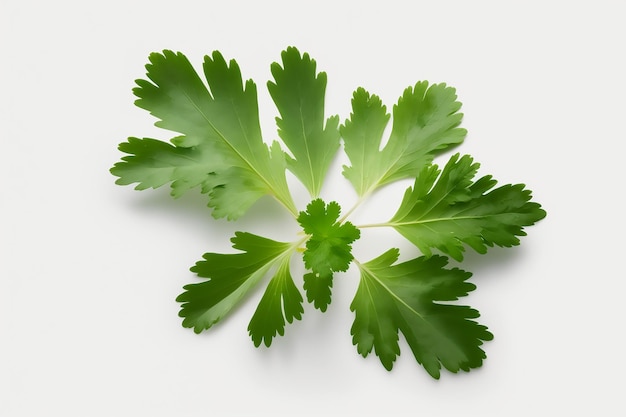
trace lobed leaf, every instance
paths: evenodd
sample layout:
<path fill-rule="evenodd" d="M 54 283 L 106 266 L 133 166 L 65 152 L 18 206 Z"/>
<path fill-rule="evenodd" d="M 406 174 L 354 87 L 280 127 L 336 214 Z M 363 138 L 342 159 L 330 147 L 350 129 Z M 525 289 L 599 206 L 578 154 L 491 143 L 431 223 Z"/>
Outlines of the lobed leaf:
<path fill-rule="evenodd" d="M 327 310 L 328 306 L 331 302 L 332 291 L 331 290 L 333 282 L 333 274 L 319 275 L 321 274 L 311 272 L 305 274 L 303 278 L 304 283 L 303 287 L 306 293 L 307 301 L 314 304 L 314 307 L 323 312 Z"/>
<path fill-rule="evenodd" d="M 193 149 L 177 147 L 157 139 L 129 137 L 128 141 L 119 145 L 119 149 L 129 155 L 122 157 L 122 162 L 116 163 L 110 171 L 114 175 L 118 177 L 115 184 L 126 185 L 137 183 L 136 189 L 141 190 L 149 188 L 157 188 L 171 182 L 171 193 L 174 197 L 178 197 L 188 190 L 200 186 L 204 192 L 208 192 L 220 184 L 216 176 L 216 171 L 221 171 L 227 168 L 220 159 L 215 157 L 209 146 L 199 146 Z"/>
<path fill-rule="evenodd" d="M 268 348 L 271 344 L 272 340 L 277 334 L 284 335 L 285 321 L 292 323 L 294 319 L 300 320 L 304 311 L 302 305 L 303 299 L 292 278 L 289 268 L 289 257 L 285 257 L 280 263 L 277 271 L 275 275 L 269 283 L 261 300 L 248 326 L 248 330 L 255 346 L 258 347 L 263 342 Z"/>
<path fill-rule="evenodd" d="M 340 208 L 339 204 L 331 201 L 327 206 L 321 199 L 317 199 L 308 204 L 306 211 L 301 212 L 297 219 L 306 234 L 311 235 L 306 244 L 306 250 L 303 256 L 306 267 L 321 275 L 327 275 L 333 272 L 346 271 L 353 257 L 351 253 L 351 244 L 360 237 L 360 231 L 349 222 L 338 223 Z"/>
<path fill-rule="evenodd" d="M 295 249 L 292 244 L 279 242 L 248 233 L 237 232 L 235 237 L 231 239 L 234 248 L 243 251 L 243 253 L 227 254 L 209 253 L 203 254 L 203 260 L 198 262 L 190 269 L 200 277 L 209 279 L 200 283 L 186 285 L 182 294 L 177 297 L 176 301 L 182 303 L 179 315 L 184 318 L 183 323 L 184 327 L 192 328 L 197 333 L 209 328 L 223 318 L 268 272 L 272 267 L 283 259 Z"/>
<path fill-rule="evenodd" d="M 400 251 L 392 249 L 375 259 L 359 266 L 361 278 L 357 292 L 350 308 L 355 312 L 355 318 L 351 331 L 358 352 L 366 358 L 373 350 L 387 370 L 391 370 L 395 360 L 400 353 L 399 333 L 403 334 L 416 359 L 432 377 L 439 379 L 441 366 L 452 372 L 465 371 L 481 366 L 485 353 L 480 347 L 484 341 L 492 340 L 493 336 L 486 327 L 473 320 L 479 317 L 478 311 L 465 306 L 440 303 L 444 301 L 453 301 L 467 294 L 476 287 L 467 281 L 472 274 L 456 268 L 446 270 L 447 259 L 441 256 L 421 257 L 395 265 Z"/>
<path fill-rule="evenodd" d="M 316 62 L 305 52 L 302 56 L 296 48 L 290 47 L 281 53 L 282 65 L 275 63 L 270 67 L 275 82 L 268 82 L 268 89 L 281 115 L 276 120 L 280 137 L 292 153 L 293 157 L 286 155 L 288 169 L 304 184 L 313 198 L 318 196 L 328 169 L 340 145 L 339 124 L 339 116 L 332 116 L 324 121 L 324 103 L 327 78 L 324 72 L 316 73 Z"/>
<path fill-rule="evenodd" d="M 444 84 L 430 84 L 425 81 L 421 81 L 406 89 L 393 109 L 393 125 L 388 141 L 381 150 L 383 134 L 390 117 L 378 96 L 369 94 L 366 90 L 360 88 L 355 91 L 352 101 L 352 112 L 349 119 L 340 127 L 345 146 L 345 151 L 351 162 L 351 166 L 344 166 L 344 175 L 353 185 L 359 196 L 366 196 L 381 186 L 401 179 L 413 177 L 439 153 L 462 142 L 467 132 L 459 126 L 463 115 L 458 112 L 461 106 L 457 99 L 455 89 Z"/>
<path fill-rule="evenodd" d="M 490 176 L 484 176 L 476 181 L 472 181 L 479 167 L 470 156 L 457 154 L 452 156 L 441 173 L 435 165 L 425 167 L 416 179 L 413 188 L 407 189 L 399 209 L 387 224 L 395 229 L 420 249 L 423 254 L 431 256 L 431 248 L 436 248 L 459 261 L 463 259 L 464 243 L 480 253 L 484 253 L 493 245 L 508 247 L 518 245 L 520 241 L 518 237 L 526 234 L 522 228 L 532 225 L 545 217 L 546 213 L 538 203 L 531 202 L 531 191 L 526 189 L 524 184 L 506 185 L 493 189 L 497 182 Z"/>
<path fill-rule="evenodd" d="M 174 195 L 198 185 L 203 186 L 203 191 L 209 195 L 214 216 L 235 219 L 240 216 L 263 195 L 272 195 L 293 214 L 297 213 L 286 183 L 283 152 L 271 152 L 262 139 L 258 115 L 256 85 L 249 79 L 244 85 L 239 67 L 234 60 L 227 63 L 219 51 L 205 57 L 203 68 L 209 89 L 184 55 L 167 50 L 162 53 L 150 54 L 150 63 L 146 66 L 148 80 L 138 80 L 134 93 L 138 98 L 136 105 L 147 110 L 158 119 L 155 125 L 181 134 L 172 139 L 173 149 L 152 139 L 139 143 L 132 137 L 127 144 L 120 145 L 121 150 L 130 154 L 110 171 L 120 177 L 119 184 L 139 183 L 139 187 L 159 186 L 172 181 Z M 176 167 L 175 172 L 170 172 L 152 161 L 167 161 Z M 221 199 L 215 196 L 225 195 L 229 196 Z M 211 193 L 218 186 L 220 191 Z M 231 198 L 237 201 L 229 205 Z"/>
<path fill-rule="evenodd" d="M 308 204 L 306 211 L 302 211 L 297 219 L 304 231 L 310 236 L 306 243 L 306 249 L 303 255 L 304 265 L 313 272 L 305 275 L 305 286 L 309 302 L 314 302 L 315 307 L 325 312 L 327 306 L 330 302 L 330 296 L 333 272 L 346 271 L 353 258 L 351 251 L 351 244 L 360 237 L 360 231 L 349 222 L 339 223 L 340 207 L 338 203 L 332 201 L 326 205 L 322 199 L 316 199 Z"/>

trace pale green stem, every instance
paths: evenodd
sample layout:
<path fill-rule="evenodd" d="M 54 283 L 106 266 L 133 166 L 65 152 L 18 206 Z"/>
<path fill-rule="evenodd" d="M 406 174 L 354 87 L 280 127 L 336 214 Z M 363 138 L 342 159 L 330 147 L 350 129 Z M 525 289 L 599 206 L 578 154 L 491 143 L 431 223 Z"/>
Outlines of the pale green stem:
<path fill-rule="evenodd" d="M 388 227 L 392 227 L 395 225 L 391 223 L 373 223 L 371 224 L 358 225 L 354 226 L 360 229 L 367 228 L 373 228 Z"/>
<path fill-rule="evenodd" d="M 310 239 L 311 235 L 306 234 L 305 235 L 303 231 L 301 231 L 297 234 L 301 235 L 302 234 L 305 236 L 296 242 L 295 241 L 291 248 L 296 248 L 293 250 L 300 252 L 304 252 L 305 248 L 302 248 L 301 245 Z"/>
<path fill-rule="evenodd" d="M 364 196 L 360 196 L 356 203 L 340 218 L 338 222 L 343 223 L 366 199 L 369 195 L 369 193 L 367 194 L 362 195 Z"/>
<path fill-rule="evenodd" d="M 299 214 L 295 205 L 291 199 L 287 202 L 284 201 L 275 194 L 272 194 L 272 197 L 282 206 L 295 218 L 297 218 Z"/>

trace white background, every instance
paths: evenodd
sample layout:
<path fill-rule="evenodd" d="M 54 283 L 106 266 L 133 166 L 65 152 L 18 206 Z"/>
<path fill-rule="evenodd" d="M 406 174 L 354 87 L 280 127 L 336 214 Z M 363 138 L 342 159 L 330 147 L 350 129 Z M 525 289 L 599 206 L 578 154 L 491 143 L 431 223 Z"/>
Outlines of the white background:
<path fill-rule="evenodd" d="M 624 113 L 626 109 L 624 1 L 427 2 L 285 1 L 56 1 L 0 0 L 0 364 L 0 416 L 173 416 L 416 415 L 439 416 L 624 415 L 624 351 L 623 193 Z M 483 368 L 460 374 L 443 373 L 439 381 L 432 380 L 415 361 L 405 343 L 392 372 L 387 372 L 373 355 L 364 360 L 352 345 L 349 330 L 353 317 L 348 308 L 359 278 L 354 268 L 335 278 L 334 302 L 324 315 L 307 305 L 303 320 L 291 325 L 270 349 L 255 349 L 245 330 L 260 294 L 256 292 L 226 320 L 200 336 L 181 326 L 175 299 L 184 284 L 197 280 L 188 269 L 207 251 L 226 252 L 234 230 L 246 230 L 277 239 L 291 239 L 295 230 L 271 200 L 263 200 L 237 224 L 213 220 L 202 196 L 192 193 L 179 200 L 170 200 L 167 189 L 140 192 L 116 185 L 108 170 L 121 156 L 116 147 L 129 136 L 170 137 L 154 127 L 151 115 L 133 105 L 133 80 L 142 77 L 149 52 L 167 49 L 182 51 L 199 67 L 204 55 L 216 49 L 240 63 L 244 76 L 257 81 L 265 139 L 275 139 L 274 108 L 265 87 L 270 65 L 288 44 L 309 52 L 328 75 L 327 113 L 348 117 L 352 90 L 360 85 L 381 96 L 389 109 L 405 87 L 423 79 L 456 86 L 469 135 L 458 151 L 471 154 L 502 183 L 525 182 L 549 216 L 531 228 L 519 247 L 468 255 L 463 267 L 473 272 L 478 289 L 465 301 L 478 309 L 496 338 L 484 346 L 488 356 Z M 397 233 L 366 231 L 355 246 L 355 255 L 364 261 L 392 246 L 399 246 L 407 259 L 411 249 Z M 354 222 L 384 220 L 396 207 L 407 182 L 386 189 L 355 213 Z M 340 175 L 339 159 L 322 194 L 349 207 L 355 196 Z M 300 209 L 308 202 L 296 186 Z"/>

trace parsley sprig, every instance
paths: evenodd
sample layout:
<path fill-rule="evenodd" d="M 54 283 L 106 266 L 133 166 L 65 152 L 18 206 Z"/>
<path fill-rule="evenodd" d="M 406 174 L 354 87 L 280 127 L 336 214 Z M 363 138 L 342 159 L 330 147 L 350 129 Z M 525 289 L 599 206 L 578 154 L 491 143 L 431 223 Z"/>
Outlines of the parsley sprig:
<path fill-rule="evenodd" d="M 480 367 L 486 355 L 480 346 L 494 336 L 478 321 L 479 311 L 453 302 L 475 289 L 470 272 L 448 267 L 447 255 L 461 262 L 466 248 L 485 254 L 490 246 L 517 246 L 525 228 L 546 217 L 545 211 L 531 199 L 531 192 L 522 184 L 496 186 L 496 181 L 489 175 L 474 180 L 479 166 L 469 155 L 454 154 L 441 170 L 433 161 L 437 155 L 463 142 L 467 132 L 460 125 L 462 116 L 454 87 L 421 81 L 406 89 L 389 114 L 379 97 L 359 87 L 353 94 L 351 116 L 340 125 L 339 116 L 325 116 L 324 103 L 327 78 L 309 55 L 291 47 L 282 52 L 282 63 L 271 64 L 273 79 L 266 85 L 280 115 L 276 121 L 282 144 L 277 141 L 268 146 L 261 136 L 256 84 L 251 80 L 244 82 L 237 62 L 227 62 L 217 50 L 203 60 L 203 80 L 183 54 L 170 51 L 150 54 L 146 79 L 136 80 L 136 104 L 157 118 L 157 126 L 176 133 L 169 143 L 157 139 L 131 137 L 118 147 L 126 155 L 110 169 L 120 185 L 136 184 L 138 190 L 170 185 L 173 198 L 195 188 L 206 195 L 214 218 L 238 219 L 263 196 L 271 196 L 291 214 L 302 228 L 302 235 L 292 242 L 282 242 L 240 231 L 231 240 L 235 253 L 207 253 L 190 270 L 204 280 L 186 286 L 178 298 L 183 325 L 199 333 L 220 321 L 254 288 L 269 280 L 248 328 L 253 344 L 270 346 L 275 336 L 284 334 L 286 324 L 302 319 L 304 298 L 290 271 L 291 258 L 301 253 L 306 271 L 301 281 L 308 302 L 324 313 L 332 300 L 333 275 L 356 264 L 361 280 L 350 307 L 356 316 L 350 332 L 359 353 L 366 356 L 373 351 L 389 371 L 400 352 L 398 341 L 401 332 L 417 360 L 433 378 L 439 378 L 442 367 L 452 372 Z M 355 259 L 351 246 L 360 236 L 360 230 L 371 226 L 392 228 L 415 246 L 421 255 L 398 264 L 399 250 L 394 247 L 369 262 Z M 354 225 L 348 220 L 351 213 L 380 187 L 407 178 L 415 181 L 406 191 L 397 211 L 386 223 Z M 357 203 L 341 216 L 340 204 L 318 198 L 327 173 L 341 147 L 351 163 L 342 170 L 358 196 Z M 305 209 L 299 212 L 286 182 L 287 169 L 304 184 L 312 199 Z M 389 120 L 393 120 L 389 135 L 381 148 Z"/>

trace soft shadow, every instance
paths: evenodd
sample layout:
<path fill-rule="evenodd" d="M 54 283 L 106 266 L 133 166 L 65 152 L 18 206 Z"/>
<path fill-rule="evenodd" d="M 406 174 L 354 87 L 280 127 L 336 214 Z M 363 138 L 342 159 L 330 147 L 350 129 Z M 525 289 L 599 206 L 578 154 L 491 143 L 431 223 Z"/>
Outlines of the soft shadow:
<path fill-rule="evenodd" d="M 473 280 L 480 279 L 487 279 L 492 276 L 502 277 L 508 275 L 509 270 L 520 267 L 528 260 L 527 251 L 523 246 L 516 246 L 512 247 L 490 247 L 484 255 L 467 248 L 464 255 L 464 259 L 460 262 L 450 259 L 450 266 L 454 266 L 473 273 Z"/>
<path fill-rule="evenodd" d="M 238 231 L 245 231 L 273 239 L 285 241 L 293 241 L 297 232 L 297 222 L 282 206 L 268 196 L 262 197 L 241 217 L 235 221 L 230 221 L 224 218 L 216 219 L 212 216 L 212 210 L 208 205 L 208 197 L 195 190 L 190 191 L 177 199 L 172 198 L 166 187 L 154 190 L 144 190 L 132 199 L 130 206 L 140 215 L 155 215 L 162 217 L 162 221 L 177 223 L 180 227 L 190 229 L 190 235 L 196 235 L 200 233 L 204 236 L 213 236 L 227 241 Z"/>

